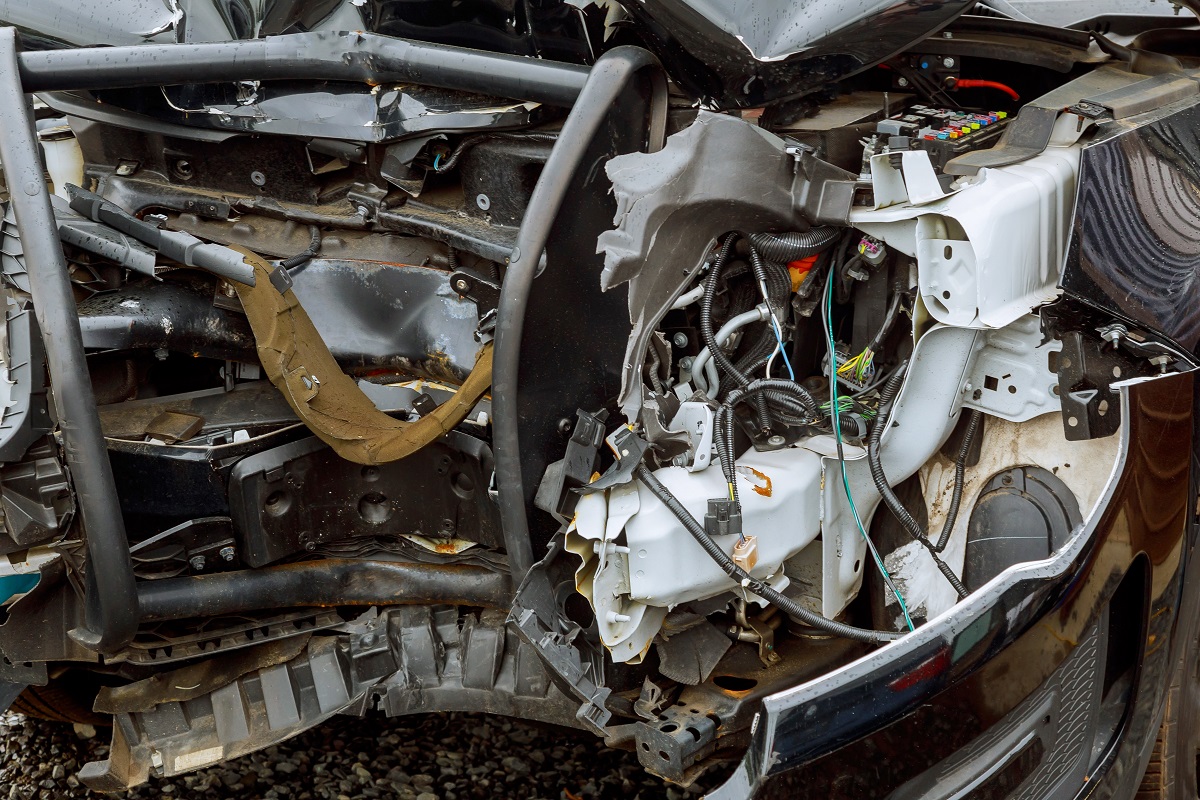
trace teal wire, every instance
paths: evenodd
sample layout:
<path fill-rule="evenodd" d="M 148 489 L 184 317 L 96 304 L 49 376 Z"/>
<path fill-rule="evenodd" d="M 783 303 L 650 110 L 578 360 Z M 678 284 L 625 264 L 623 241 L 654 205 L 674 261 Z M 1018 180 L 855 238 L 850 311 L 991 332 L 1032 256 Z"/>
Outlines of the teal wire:
<path fill-rule="evenodd" d="M 844 457 L 841 457 L 842 436 L 839 421 L 840 417 L 836 370 L 831 365 L 831 405 L 833 428 L 839 447 L 839 463 L 844 491 L 858 530 L 872 554 L 873 558 L 882 577 L 900 605 L 905 621 L 910 631 L 914 631 L 915 627 L 912 621 L 905 601 L 893 582 L 876 548 L 866 532 L 854 502 L 848 480 Z M 826 301 L 826 332 L 831 358 L 835 348 L 832 318 L 833 270 L 831 269 L 828 283 Z"/>
<path fill-rule="evenodd" d="M 795 373 L 786 352 L 781 330 L 776 319 L 772 313 L 771 319 L 772 327 L 777 340 L 777 350 L 774 352 L 782 356 L 789 375 L 789 379 L 795 381 Z"/>

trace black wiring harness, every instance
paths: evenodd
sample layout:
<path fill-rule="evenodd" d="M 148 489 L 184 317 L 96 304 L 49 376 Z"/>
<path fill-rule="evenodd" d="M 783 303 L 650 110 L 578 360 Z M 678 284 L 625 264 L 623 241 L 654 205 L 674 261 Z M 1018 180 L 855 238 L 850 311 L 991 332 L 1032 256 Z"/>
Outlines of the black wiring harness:
<path fill-rule="evenodd" d="M 881 463 L 880 446 L 882 435 L 889 423 L 896 397 L 908 368 L 905 361 L 887 382 L 881 392 L 879 412 L 868 438 L 868 462 L 873 481 L 885 504 L 909 534 L 927 550 L 940 571 L 955 590 L 961 600 L 970 594 L 967 588 L 940 555 L 945 550 L 958 517 L 965 480 L 966 462 L 981 420 L 979 410 L 970 410 L 967 428 L 955 460 L 955 474 L 951 502 L 941 532 L 935 544 L 915 518 L 899 499 L 888 482 Z"/>

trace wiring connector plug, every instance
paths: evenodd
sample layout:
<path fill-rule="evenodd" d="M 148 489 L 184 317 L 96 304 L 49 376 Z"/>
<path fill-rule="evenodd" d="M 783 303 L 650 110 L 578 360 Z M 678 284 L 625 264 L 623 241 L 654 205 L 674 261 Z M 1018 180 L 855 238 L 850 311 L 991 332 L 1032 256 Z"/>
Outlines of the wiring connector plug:
<path fill-rule="evenodd" d="M 725 498 L 714 498 L 708 500 L 708 512 L 705 516 L 704 521 L 706 532 L 712 537 L 731 535 L 742 535 L 742 516 L 740 511 L 732 500 Z"/>

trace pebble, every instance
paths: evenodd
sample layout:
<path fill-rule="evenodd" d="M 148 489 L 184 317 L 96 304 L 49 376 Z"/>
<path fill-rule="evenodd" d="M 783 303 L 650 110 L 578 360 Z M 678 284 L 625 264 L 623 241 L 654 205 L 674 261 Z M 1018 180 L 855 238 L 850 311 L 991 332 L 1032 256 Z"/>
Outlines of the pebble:
<path fill-rule="evenodd" d="M 489 800 L 497 796 L 517 800 L 624 800 L 697 800 L 703 792 L 718 785 L 732 767 L 704 777 L 688 790 L 671 787 L 641 770 L 635 754 L 605 749 L 599 740 L 587 733 L 478 714 L 442 713 L 389 719 L 375 713 L 364 718 L 336 717 L 307 732 L 257 753 L 181 776 L 154 779 L 125 793 L 122 800 L 226 800 Z M 0 713 L 0 800 L 52 800 L 93 797 L 74 775 L 83 764 L 108 757 L 109 729 L 83 725 L 69 726 Z"/>

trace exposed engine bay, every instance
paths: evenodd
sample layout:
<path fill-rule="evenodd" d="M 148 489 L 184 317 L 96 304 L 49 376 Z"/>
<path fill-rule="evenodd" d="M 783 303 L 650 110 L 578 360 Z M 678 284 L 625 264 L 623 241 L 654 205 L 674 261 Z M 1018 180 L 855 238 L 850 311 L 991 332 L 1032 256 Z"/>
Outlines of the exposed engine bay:
<path fill-rule="evenodd" d="M 1168 106 L 1195 102 L 1196 83 L 1171 84 L 1174 57 L 1065 28 L 1052 43 L 994 16 L 969 16 L 849 66 L 815 45 L 805 58 L 742 39 L 752 51 L 700 70 L 683 11 L 655 4 L 518 4 L 526 36 L 479 19 L 439 28 L 385 15 L 357 34 L 348 3 L 326 18 L 291 20 L 266 36 L 198 36 L 195 82 L 154 35 L 121 50 L 162 47 L 144 74 L 89 78 L 88 50 L 24 48 L 18 64 L 37 97 L 36 130 L 116 496 L 129 560 L 104 568 L 58 422 L 64 416 L 36 311 L 38 261 L 14 198 L 0 230 L 6 308 L 0 485 L 3 680 L 23 686 L 72 685 L 91 711 L 114 715 L 113 755 L 80 774 L 92 789 L 111 791 L 261 749 L 339 713 L 481 710 L 590 729 L 612 746 L 635 749 L 649 771 L 682 785 L 744 750 L 764 696 L 817 680 L 955 610 L 1013 565 L 1044 560 L 1063 547 L 1096 509 L 1116 470 L 1122 413 L 1117 386 L 1192 367 L 1181 330 L 1162 334 L 1133 310 L 1118 318 L 1077 299 L 1091 262 L 1076 203 L 1104 142 Z M 281 54 L 289 36 L 314 64 L 327 55 L 348 70 L 314 83 Z M 121 641 L 95 633 L 126 591 L 136 610 Z M 413 67 L 465 44 L 502 62 Z M 240 75 L 227 48 L 288 64 L 276 73 Z M 387 39 L 409 44 L 412 53 L 389 62 Z"/>

